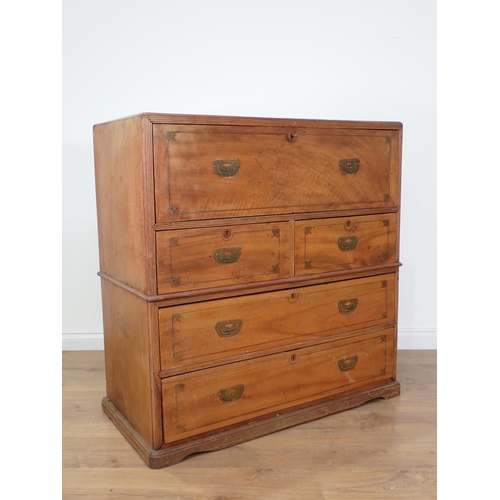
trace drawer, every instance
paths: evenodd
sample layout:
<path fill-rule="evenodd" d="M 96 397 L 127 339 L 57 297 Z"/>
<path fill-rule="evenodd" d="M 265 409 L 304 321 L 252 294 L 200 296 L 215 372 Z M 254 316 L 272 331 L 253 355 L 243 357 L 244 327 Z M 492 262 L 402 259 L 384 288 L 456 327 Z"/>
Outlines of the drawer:
<path fill-rule="evenodd" d="M 394 358 L 394 328 L 342 341 L 328 343 L 313 347 L 284 352 L 256 359 L 168 378 L 162 380 L 162 394 L 164 441 L 168 443 L 252 419 L 344 393 L 352 392 L 374 386 L 392 378 Z"/>
<path fill-rule="evenodd" d="M 159 319 L 161 370 L 186 371 L 201 363 L 215 364 L 226 358 L 237 356 L 307 340 L 323 338 L 340 333 L 395 321 L 396 281 L 394 273 L 380 276 L 361 278 L 338 282 L 246 296 L 164 308 L 159 309 Z"/>
<path fill-rule="evenodd" d="M 301 221 L 295 222 L 295 275 L 299 276 L 387 264 L 396 262 L 398 257 L 397 236 L 397 227 L 398 223 L 397 214 L 384 214 L 382 215 L 346 217 Z"/>
<path fill-rule="evenodd" d="M 273 280 L 290 276 L 290 246 L 287 223 L 277 223 L 275 224 L 252 224 L 246 225 L 162 231 L 156 232 L 157 254 L 158 293 L 163 294 L 177 291 L 216 287 L 259 281 Z"/>
<path fill-rule="evenodd" d="M 271 127 L 158 125 L 154 125 L 154 165 L 156 208 L 156 222 L 162 222 L 233 217 L 361 208 L 394 207 L 399 204 L 399 171 L 397 167 L 399 159 L 399 132 L 394 130 L 330 129 Z"/>

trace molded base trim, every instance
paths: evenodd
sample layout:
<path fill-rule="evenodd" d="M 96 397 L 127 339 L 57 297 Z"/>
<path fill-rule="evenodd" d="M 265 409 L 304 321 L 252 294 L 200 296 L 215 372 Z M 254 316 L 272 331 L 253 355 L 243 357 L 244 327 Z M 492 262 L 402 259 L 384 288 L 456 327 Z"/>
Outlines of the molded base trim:
<path fill-rule="evenodd" d="M 172 445 L 160 450 L 153 450 L 128 422 L 114 405 L 109 398 L 103 397 L 102 406 L 104 412 L 112 421 L 127 440 L 139 454 L 149 468 L 158 469 L 179 463 L 191 454 L 219 450 L 299 424 L 303 423 L 355 407 L 374 399 L 381 398 L 387 399 L 400 395 L 400 385 L 397 381 L 393 381 L 380 387 L 366 390 L 309 406 L 296 409 L 237 426 L 215 433 Z"/>

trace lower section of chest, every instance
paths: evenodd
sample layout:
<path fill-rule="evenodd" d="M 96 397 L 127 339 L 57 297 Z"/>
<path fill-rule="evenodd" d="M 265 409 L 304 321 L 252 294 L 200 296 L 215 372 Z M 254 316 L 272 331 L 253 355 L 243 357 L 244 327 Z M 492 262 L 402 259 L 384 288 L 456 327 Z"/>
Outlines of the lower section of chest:
<path fill-rule="evenodd" d="M 163 467 L 181 461 L 189 454 L 223 448 L 265 434 L 353 407 L 378 397 L 392 397 L 399 394 L 399 384 L 395 381 L 397 340 L 396 324 L 397 272 L 218 299 L 181 304 L 148 301 L 112 282 L 103 279 L 107 395 L 102 407 L 150 467 Z"/>

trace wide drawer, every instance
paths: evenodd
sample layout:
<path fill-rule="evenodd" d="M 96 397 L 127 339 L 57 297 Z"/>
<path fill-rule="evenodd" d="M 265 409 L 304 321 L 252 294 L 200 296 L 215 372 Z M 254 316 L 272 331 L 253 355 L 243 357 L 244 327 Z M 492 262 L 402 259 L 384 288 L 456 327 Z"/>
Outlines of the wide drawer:
<path fill-rule="evenodd" d="M 396 207 L 399 203 L 399 132 L 394 130 L 329 129 L 266 127 L 154 125 L 154 159 L 156 222 L 163 222 L 245 216 L 363 208 Z"/>
<path fill-rule="evenodd" d="M 337 395 L 376 386 L 392 378 L 395 346 L 394 329 L 392 328 L 359 337 L 281 353 L 235 364 L 199 371 L 162 380 L 162 395 L 164 442 L 168 443 L 252 419 Z"/>
<path fill-rule="evenodd" d="M 321 338 L 348 331 L 395 321 L 396 282 L 394 273 L 378 276 L 361 278 L 327 284 L 303 287 L 242 297 L 225 299 L 159 309 L 160 353 L 162 370 L 188 370 L 201 363 L 219 362 L 223 359 L 245 356 L 247 352 L 256 352 L 298 342 Z"/>
<path fill-rule="evenodd" d="M 289 258 L 290 248 L 288 226 L 285 222 L 274 224 L 253 224 L 234 226 L 188 229 L 169 231 L 160 231 L 156 233 L 157 253 L 158 293 L 162 294 L 171 292 L 232 285 L 254 281 L 266 281 L 290 276 Z"/>
<path fill-rule="evenodd" d="M 397 236 L 398 214 L 383 214 L 381 215 L 346 217 L 301 221 L 295 222 L 295 275 L 299 276 L 394 263 L 397 259 Z"/>

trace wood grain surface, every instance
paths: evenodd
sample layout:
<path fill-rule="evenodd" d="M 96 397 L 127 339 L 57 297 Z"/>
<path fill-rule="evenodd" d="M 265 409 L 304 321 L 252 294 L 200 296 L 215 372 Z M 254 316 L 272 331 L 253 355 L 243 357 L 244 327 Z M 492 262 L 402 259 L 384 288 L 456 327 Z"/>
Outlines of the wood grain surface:
<path fill-rule="evenodd" d="M 181 290 L 190 290 L 224 286 L 255 281 L 267 281 L 290 277 L 290 249 L 288 223 L 279 224 L 250 224 L 238 226 L 188 229 L 173 231 L 160 231 L 156 233 L 158 268 L 158 293 L 165 294 Z"/>
<path fill-rule="evenodd" d="M 326 497 L 323 485 L 317 490 L 300 486 L 328 471 L 322 464 L 338 467 L 326 454 L 318 462 L 313 449 L 329 443 L 342 460 L 342 440 L 349 436 L 358 447 L 363 442 L 354 430 L 338 436 L 320 427 L 318 434 L 294 439 L 295 428 L 301 424 L 377 399 L 397 397 L 401 390 L 396 378 L 397 283 L 402 125 L 397 123 L 347 123 L 276 120 L 258 122 L 246 119 L 201 117 L 189 123 L 189 117 L 142 115 L 94 126 L 99 238 L 101 257 L 99 274 L 102 278 L 106 389 L 102 391 L 102 409 L 143 458 L 146 449 L 150 468 L 172 466 L 193 453 L 188 462 L 231 445 L 232 452 L 246 442 L 271 433 L 276 440 L 267 451 L 294 449 L 302 468 L 261 465 L 253 460 L 236 467 L 237 455 L 211 475 L 228 488 L 227 495 L 216 490 L 185 490 L 186 498 L 271 498 L 275 492 L 245 490 L 247 474 L 266 485 L 268 470 L 279 473 L 287 498 Z M 257 336 L 276 328 L 279 342 L 256 352 L 248 343 L 228 354 L 221 343 L 192 353 L 192 345 L 198 345 L 202 320 L 212 335 L 231 338 L 262 314 L 265 318 Z M 260 310 L 259 296 L 287 290 L 286 302 L 302 304 L 304 312 L 286 316 L 295 326 L 277 317 L 285 308 Z M 308 308 L 301 287 L 355 285 L 359 277 L 365 279 L 365 286 L 344 296 L 312 297 Z M 241 307 L 223 310 L 231 316 L 201 318 L 219 298 L 234 303 L 242 295 L 241 303 L 255 302 L 244 318 Z M 176 345 L 174 327 L 169 332 L 159 310 L 171 306 L 185 308 L 169 315 L 171 326 L 186 328 L 181 335 L 189 346 Z M 328 328 L 329 307 L 347 318 Z M 190 304 L 199 312 L 190 325 L 183 314 Z M 175 364 L 194 355 L 203 359 L 183 368 Z M 304 339 L 282 343 L 290 331 Z M 385 276 L 393 274 L 372 287 L 373 275 Z M 152 497 L 139 491 L 119 496 Z M 161 498 L 177 497 L 176 489 L 167 491 Z M 292 435 L 277 432 L 294 425 Z M 313 466 L 304 466 L 310 452 Z M 104 450 L 107 458 L 121 455 Z M 377 464 L 385 466 L 386 460 L 380 456 Z"/>
<path fill-rule="evenodd" d="M 160 354 L 162 370 L 170 370 L 169 375 L 194 365 L 210 361 L 212 366 L 230 357 L 238 356 L 242 359 L 249 353 L 286 345 L 301 347 L 300 342 L 325 338 L 351 330 L 395 322 L 396 274 L 392 273 L 371 277 L 354 279 L 346 281 L 258 294 L 257 296 L 246 296 L 216 300 L 159 309 Z M 346 311 L 347 304 L 356 305 Z"/>
<path fill-rule="evenodd" d="M 366 130 L 316 129 L 299 125 L 292 127 L 248 127 L 181 125 L 166 124 L 153 126 L 154 142 L 156 205 L 156 221 L 185 220 L 329 210 L 334 206 L 338 209 L 353 207 L 393 207 L 397 205 L 397 175 L 392 175 L 391 164 L 396 160 L 399 150 L 399 131 L 377 131 L 367 126 Z M 341 162 L 359 162 L 352 172 L 340 169 Z"/>
<path fill-rule="evenodd" d="M 121 499 L 212 500 L 274 499 L 278 500 L 409 499 L 436 499 L 436 351 L 398 351 L 398 379 L 401 384 L 401 396 L 387 400 L 376 400 L 354 409 L 281 431 L 220 451 L 195 455 L 174 466 L 157 470 L 150 470 L 101 410 L 101 399 L 105 392 L 104 353 L 99 351 L 63 352 L 62 424 L 63 448 L 62 499 Z"/>

